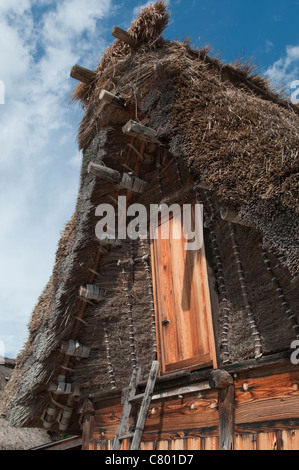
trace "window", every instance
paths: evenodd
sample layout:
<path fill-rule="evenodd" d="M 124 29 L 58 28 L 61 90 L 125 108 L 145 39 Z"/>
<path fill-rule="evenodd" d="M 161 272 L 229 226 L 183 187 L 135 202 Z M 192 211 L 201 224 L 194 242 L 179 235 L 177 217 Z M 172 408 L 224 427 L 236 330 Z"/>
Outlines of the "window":
<path fill-rule="evenodd" d="M 186 250 L 186 241 L 183 231 L 184 205 L 179 217 L 161 218 L 154 229 L 155 237 L 151 242 L 152 260 L 157 329 L 160 359 L 162 375 L 185 369 L 193 370 L 216 365 L 215 343 L 214 338 L 207 269 L 204 246 L 194 252 Z M 195 207 L 193 203 L 192 210 L 192 223 L 195 224 Z M 168 230 L 169 223 L 169 236 L 165 240 L 165 230 Z M 177 233 L 181 233 L 181 239 L 177 239 Z"/>

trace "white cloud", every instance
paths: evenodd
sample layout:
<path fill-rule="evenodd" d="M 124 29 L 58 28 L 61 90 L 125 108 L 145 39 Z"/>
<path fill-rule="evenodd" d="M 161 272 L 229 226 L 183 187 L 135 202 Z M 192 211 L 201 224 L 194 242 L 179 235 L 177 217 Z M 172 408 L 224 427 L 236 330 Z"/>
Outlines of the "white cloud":
<path fill-rule="evenodd" d="M 292 82 L 297 79 L 299 79 L 299 45 L 292 46 L 290 44 L 286 49 L 286 54 L 277 61 L 266 70 L 265 75 L 270 78 L 274 85 L 285 87 L 290 90 Z"/>
<path fill-rule="evenodd" d="M 60 232 L 74 210 L 78 187 L 81 154 L 77 151 L 76 132 L 83 113 L 78 106 L 68 106 L 69 94 L 76 83 L 68 77 L 73 64 L 77 63 L 94 68 L 106 45 L 105 40 L 100 34 L 99 22 L 112 14 L 112 0 L 90 0 L 86 3 L 79 0 L 0 0 L 0 79 L 5 87 L 5 104 L 0 106 L 0 247 L 0 340 L 4 341 L 7 355 L 15 355 L 22 346 L 31 311 L 51 274 Z"/>
<path fill-rule="evenodd" d="M 135 20 L 135 17 L 139 14 L 142 9 L 147 7 L 151 4 L 156 2 L 156 0 L 149 0 L 149 1 L 143 4 L 139 3 L 135 8 L 134 6 L 133 13 L 133 17 Z M 167 4 L 169 5 L 170 4 L 170 0 L 167 0 L 166 3 Z M 179 1 L 178 3 L 180 3 Z"/>
<path fill-rule="evenodd" d="M 149 0 L 147 3 L 143 4 L 139 3 L 135 8 L 134 6 L 133 13 L 133 17 L 135 17 L 140 13 L 141 9 L 142 9 L 149 6 L 152 3 L 154 3 L 153 0 Z"/>

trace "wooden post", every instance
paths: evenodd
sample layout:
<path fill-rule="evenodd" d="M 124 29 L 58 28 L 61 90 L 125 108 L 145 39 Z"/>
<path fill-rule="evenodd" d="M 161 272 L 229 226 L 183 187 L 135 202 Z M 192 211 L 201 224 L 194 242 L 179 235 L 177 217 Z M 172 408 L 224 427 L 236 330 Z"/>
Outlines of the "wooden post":
<path fill-rule="evenodd" d="M 150 143 L 161 144 L 161 143 L 157 138 L 157 134 L 155 130 L 142 125 L 132 120 L 130 120 L 123 128 L 123 133 L 124 133 L 133 137 L 135 137 Z"/>
<path fill-rule="evenodd" d="M 112 35 L 112 36 L 127 44 L 128 44 L 132 47 L 135 47 L 137 44 L 137 40 L 133 37 L 126 31 L 116 26 L 113 28 Z"/>
<path fill-rule="evenodd" d="M 102 90 L 99 96 L 100 101 L 104 101 L 112 106 L 120 109 L 125 111 L 129 111 L 128 110 L 125 105 L 125 101 L 124 99 L 113 94 L 105 90 Z"/>
<path fill-rule="evenodd" d="M 229 451 L 233 450 L 234 422 L 234 410 L 235 406 L 234 403 L 235 389 L 234 385 L 229 385 L 229 387 L 225 389 L 219 390 L 218 395 L 219 419 L 219 450 Z"/>
<path fill-rule="evenodd" d="M 233 450 L 234 422 L 234 414 L 235 407 L 234 402 L 235 390 L 233 378 L 229 373 L 223 370 L 216 370 L 211 373 L 209 381 L 211 388 L 218 389 L 218 398 L 219 420 L 219 450 Z"/>
<path fill-rule="evenodd" d="M 62 409 L 61 415 L 59 421 L 59 430 L 62 432 L 66 432 L 68 428 L 71 417 L 73 412 L 74 402 L 74 398 L 71 394 L 68 398 L 67 403 L 63 410 Z"/>
<path fill-rule="evenodd" d="M 82 67 L 76 64 L 72 69 L 70 75 L 73 78 L 79 81 L 87 84 L 91 84 L 96 78 L 96 74 L 95 72 L 88 69 Z"/>
<path fill-rule="evenodd" d="M 93 425 L 94 421 L 95 409 L 91 401 L 90 400 L 86 400 L 82 408 L 81 413 L 83 416 L 83 428 L 82 439 L 83 441 L 82 446 L 82 450 L 84 451 L 88 451 L 89 449 L 90 443 L 92 439 L 93 431 Z"/>
<path fill-rule="evenodd" d="M 227 372 L 224 370 L 215 370 L 211 372 L 209 380 L 209 384 L 212 389 L 225 389 L 231 385 L 235 384 L 234 383 L 232 376 Z"/>

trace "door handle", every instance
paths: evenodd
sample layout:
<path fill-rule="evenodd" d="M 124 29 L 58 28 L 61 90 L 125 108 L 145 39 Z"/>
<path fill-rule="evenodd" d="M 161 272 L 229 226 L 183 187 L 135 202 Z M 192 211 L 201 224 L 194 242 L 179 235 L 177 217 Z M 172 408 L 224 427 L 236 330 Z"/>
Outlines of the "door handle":
<path fill-rule="evenodd" d="M 162 321 L 162 326 L 166 326 L 169 325 L 170 321 L 166 319 Z"/>

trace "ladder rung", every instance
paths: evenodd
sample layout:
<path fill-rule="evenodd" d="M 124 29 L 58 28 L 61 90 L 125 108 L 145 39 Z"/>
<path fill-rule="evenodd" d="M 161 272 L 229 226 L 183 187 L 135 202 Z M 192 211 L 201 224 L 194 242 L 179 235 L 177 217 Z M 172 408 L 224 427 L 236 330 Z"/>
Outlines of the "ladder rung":
<path fill-rule="evenodd" d="M 128 439 L 132 439 L 131 448 L 132 451 L 139 450 L 143 432 L 144 430 L 145 424 L 157 377 L 159 368 L 159 361 L 153 361 L 150 373 L 148 379 L 145 391 L 144 393 L 133 396 L 136 393 L 141 372 L 140 366 L 133 372 L 129 388 L 124 396 L 123 409 L 119 424 L 117 433 L 112 448 L 114 450 L 120 450 L 122 446 L 122 441 Z M 131 417 L 134 410 L 132 403 L 142 401 L 137 421 L 135 431 L 124 435 L 121 434 L 126 431 L 129 418 Z"/>
<path fill-rule="evenodd" d="M 121 440 L 129 439 L 134 437 L 134 433 L 130 433 L 119 437 L 118 439 Z"/>
<path fill-rule="evenodd" d="M 128 401 L 130 402 L 130 403 L 139 401 L 143 399 L 145 395 L 144 393 L 137 395 Z"/>

